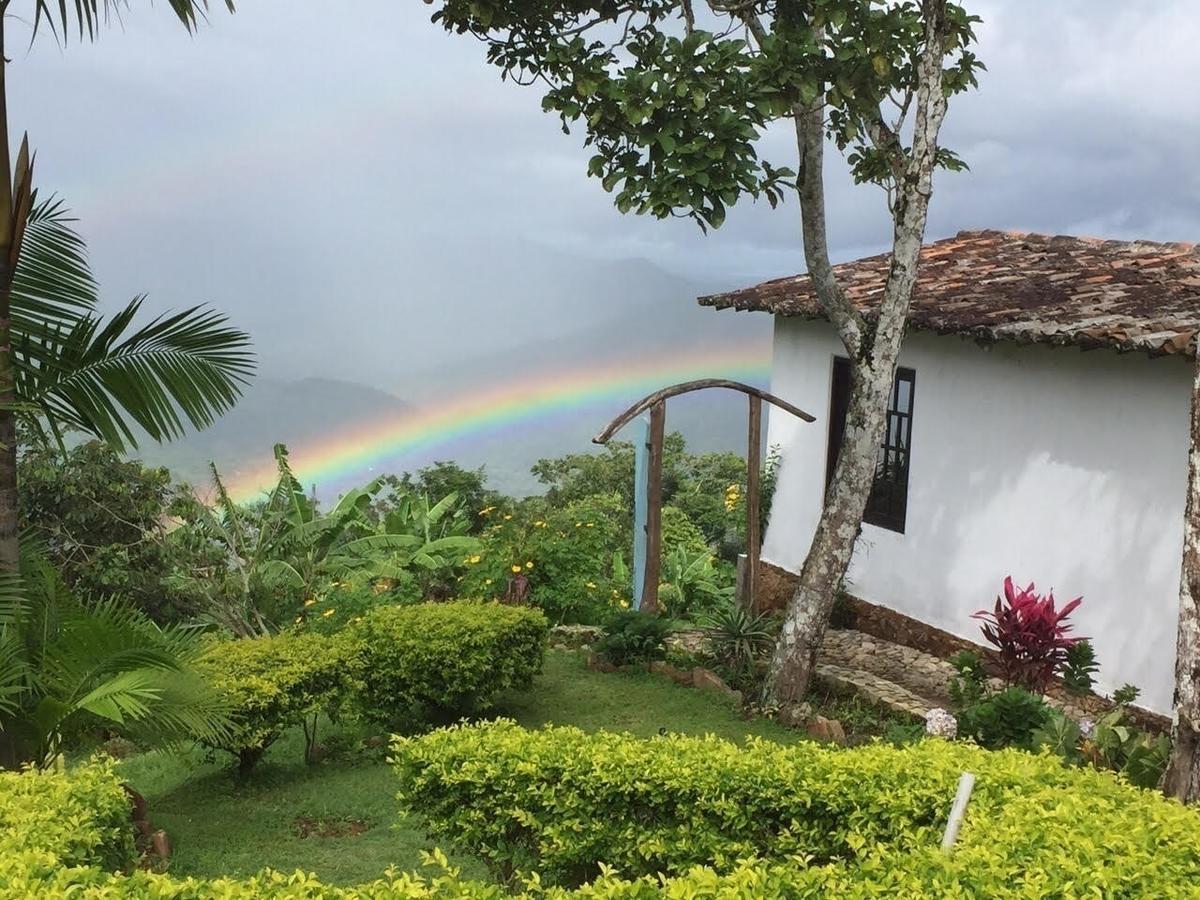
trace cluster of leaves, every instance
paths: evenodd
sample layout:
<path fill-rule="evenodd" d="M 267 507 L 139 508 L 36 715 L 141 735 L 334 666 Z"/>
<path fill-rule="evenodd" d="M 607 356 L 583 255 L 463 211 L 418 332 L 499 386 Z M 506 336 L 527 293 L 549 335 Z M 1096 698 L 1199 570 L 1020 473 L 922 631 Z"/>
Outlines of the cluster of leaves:
<path fill-rule="evenodd" d="M 1068 635 L 1073 626 L 1065 620 L 1081 603 L 1083 598 L 1076 598 L 1060 609 L 1056 608 L 1053 591 L 1044 596 L 1037 594 L 1033 582 L 1023 589 L 1016 589 L 1011 577 L 1005 577 L 1002 596 L 998 596 L 993 611 L 981 610 L 972 616 L 983 621 L 982 631 L 986 640 L 997 649 L 1000 668 L 1007 684 L 1020 686 L 1036 693 L 1044 692 L 1051 678 L 1066 667 L 1069 649 L 1081 639 Z"/>
<path fill-rule="evenodd" d="M 453 493 L 434 502 L 427 497 L 392 493 L 384 510 L 372 506 L 383 487 L 379 479 L 345 493 L 328 512 L 322 512 L 313 498 L 307 496 L 289 466 L 286 446 L 275 446 L 279 480 L 261 503 L 243 507 L 231 499 L 217 470 L 212 468 L 215 503 L 210 506 L 193 497 L 181 498 L 177 511 L 184 521 L 174 538 L 215 561 L 204 568 L 176 572 L 169 585 L 186 595 L 221 626 L 239 637 L 266 634 L 272 624 L 306 618 L 308 607 L 326 594 L 331 583 L 350 578 L 377 583 L 383 580 L 397 597 L 410 600 L 450 581 L 461 554 L 477 548 L 478 540 L 466 534 L 470 523 Z"/>
<path fill-rule="evenodd" d="M 69 449 L 64 456 L 56 447 L 36 446 L 24 450 L 19 461 L 21 527 L 37 539 L 48 561 L 59 571 L 67 585 L 83 597 L 103 597 L 118 594 L 159 622 L 176 621 L 195 612 L 184 605 L 182 596 L 166 587 L 164 581 L 176 567 L 195 563 L 183 554 L 184 548 L 169 539 L 164 529 L 174 492 L 167 469 L 147 467 L 137 460 L 125 460 L 107 444 L 90 440 Z"/>
<path fill-rule="evenodd" d="M 901 748 L 880 744 L 839 750 L 804 744 L 788 747 L 756 741 L 740 746 L 715 739 L 671 736 L 647 740 L 559 727 L 530 732 L 504 721 L 480 726 L 463 726 L 397 742 L 392 749 L 404 808 L 420 813 L 432 835 L 480 856 L 502 874 L 537 874 L 541 883 L 572 885 L 592 880 L 611 866 L 628 879 L 644 876 L 668 878 L 662 889 L 618 896 L 1019 896 L 1058 891 L 1070 883 L 1080 896 L 1150 893 L 1182 897 L 1200 871 L 1200 815 L 1095 771 L 1063 767 L 1056 758 L 1013 751 L 985 751 L 962 742 L 928 741 Z M 708 871 L 703 890 L 688 892 L 692 866 L 706 866 L 732 878 L 752 858 L 779 861 L 794 873 L 785 881 L 730 881 L 744 889 L 721 893 L 719 875 Z M 937 849 L 961 772 L 975 772 L 978 784 L 954 855 Z"/>
<path fill-rule="evenodd" d="M 765 658 L 774 646 L 780 623 L 776 617 L 766 613 L 756 614 L 738 605 L 730 604 L 711 613 L 704 621 L 704 635 L 715 660 L 737 687 L 744 689 L 751 687 L 756 681 L 756 664 Z"/>
<path fill-rule="evenodd" d="M 229 752 L 237 758 L 240 772 L 246 774 L 285 729 L 303 723 L 310 737 L 308 751 L 315 735 L 315 717 L 341 699 L 346 654 L 337 641 L 320 634 L 283 633 L 271 636 L 214 642 L 199 662 L 200 670 L 227 701 L 235 716 L 235 728 L 222 738 L 204 742 L 216 749 Z"/>
<path fill-rule="evenodd" d="M 197 663 L 203 651 L 202 635 L 194 628 L 158 625 L 119 598 L 84 602 L 74 595 L 47 561 L 29 547 L 23 551 L 22 572 L 0 575 L 0 768 L 28 763 L 41 767 L 52 765 L 72 741 L 101 726 L 138 740 L 163 744 L 192 739 L 219 740 L 230 732 L 225 701 L 200 674 Z"/>
<path fill-rule="evenodd" d="M 350 685 L 348 707 L 361 717 L 387 726 L 449 720 L 490 707 L 505 690 L 527 687 L 541 669 L 548 629 L 547 621 L 539 610 L 490 604 L 459 602 L 377 608 L 341 635 L 345 669 Z"/>
<path fill-rule="evenodd" d="M 600 638 L 593 646 L 594 652 L 615 666 L 643 665 L 666 657 L 665 641 L 672 628 L 671 620 L 658 616 L 646 615 L 634 610 L 620 610 L 613 614 L 605 624 Z"/>
<path fill-rule="evenodd" d="M 1132 784 L 1149 789 L 1157 788 L 1169 762 L 1171 747 L 1169 736 L 1162 734 L 1154 734 L 1143 731 L 1136 726 L 1129 708 L 1138 695 L 1136 687 L 1127 685 L 1114 694 L 1115 706 L 1093 722 L 1078 723 L 1057 711 L 1051 711 L 1046 722 L 1034 735 L 1034 746 L 1047 748 L 1060 755 L 1068 763 L 1118 772 Z"/>
<path fill-rule="evenodd" d="M 607 0 L 549 5 L 540 0 L 444 0 L 433 18 L 451 32 L 472 34 L 486 43 L 488 61 L 521 83 L 542 83 L 544 109 L 560 116 L 565 132 L 576 121 L 586 126 L 585 144 L 595 150 L 587 169 L 614 197 L 618 209 L 661 217 L 689 215 L 702 226 L 720 227 L 730 206 L 745 194 L 777 205 L 795 174 L 761 159 L 755 146 L 772 122 L 823 98 L 830 110 L 828 128 L 841 149 L 850 149 L 849 162 L 858 181 L 886 182 L 894 176 L 899 140 L 875 142 L 868 135 L 879 133 L 880 105 L 890 98 L 911 96 L 917 86 L 919 57 L 924 33 L 921 4 L 844 0 L 838 2 L 710 4 L 712 31 L 696 27 L 691 5 L 662 0 L 624 3 Z M 975 19 L 951 3 L 939 31 L 951 61 L 942 79 L 951 94 L 974 84 L 979 63 L 969 49 Z M 942 164 L 962 166 L 952 154 L 943 153 Z"/>

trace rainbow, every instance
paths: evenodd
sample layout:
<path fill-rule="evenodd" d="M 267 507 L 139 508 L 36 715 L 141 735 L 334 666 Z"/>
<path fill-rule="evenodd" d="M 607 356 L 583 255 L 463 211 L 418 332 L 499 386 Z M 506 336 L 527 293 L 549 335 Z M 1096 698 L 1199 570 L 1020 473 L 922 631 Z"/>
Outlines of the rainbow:
<path fill-rule="evenodd" d="M 387 420 L 371 421 L 319 442 L 289 447 L 291 464 L 301 483 L 325 489 L 367 480 L 374 473 L 396 469 L 406 459 L 468 437 L 475 438 L 584 411 L 617 413 L 645 395 L 663 386 L 704 377 L 723 377 L 761 384 L 766 382 L 770 368 L 770 343 L 761 339 L 725 345 L 708 345 L 636 358 L 611 359 L 576 370 L 548 372 L 468 392 Z M 230 476 L 227 486 L 237 502 L 252 501 L 276 480 L 273 459 Z M 597 415 L 597 432 L 607 421 L 604 415 Z"/>

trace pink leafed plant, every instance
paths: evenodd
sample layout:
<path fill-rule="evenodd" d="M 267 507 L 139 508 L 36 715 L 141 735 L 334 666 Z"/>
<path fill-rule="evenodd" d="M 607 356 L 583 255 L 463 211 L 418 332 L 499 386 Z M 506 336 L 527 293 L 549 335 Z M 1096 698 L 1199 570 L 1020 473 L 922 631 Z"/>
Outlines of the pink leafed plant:
<path fill-rule="evenodd" d="M 1022 590 L 1015 589 L 1011 576 L 1005 578 L 1003 597 L 997 597 L 994 610 L 982 610 L 972 615 L 983 622 L 982 631 L 987 641 L 997 648 L 1003 676 L 1007 684 L 1020 686 L 1037 693 L 1043 693 L 1050 680 L 1066 663 L 1068 648 L 1083 638 L 1068 636 L 1073 626 L 1064 620 L 1082 603 L 1082 596 L 1057 609 L 1052 591 L 1044 596 L 1037 594 L 1033 582 Z"/>

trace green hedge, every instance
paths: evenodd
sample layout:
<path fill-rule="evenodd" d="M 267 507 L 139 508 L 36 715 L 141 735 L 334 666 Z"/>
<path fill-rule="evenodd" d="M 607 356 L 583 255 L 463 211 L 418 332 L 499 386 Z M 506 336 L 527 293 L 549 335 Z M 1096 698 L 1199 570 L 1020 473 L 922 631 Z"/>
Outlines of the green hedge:
<path fill-rule="evenodd" d="M 529 686 L 542 665 L 549 625 L 539 610 L 488 603 L 457 602 L 378 608 L 343 633 L 354 708 L 360 716 L 389 726 L 419 720 L 446 721 L 490 707 L 502 691 Z"/>
<path fill-rule="evenodd" d="M 644 839 L 651 851 L 662 804 L 654 799 L 665 786 L 656 744 L 684 751 L 679 763 L 693 769 L 702 758 L 701 750 L 714 751 L 714 766 L 736 785 L 729 753 L 739 753 L 760 765 L 765 758 L 786 764 L 777 777 L 767 772 L 759 790 L 803 809 L 803 798 L 783 797 L 795 772 L 779 754 L 818 759 L 805 774 L 826 773 L 841 784 L 848 859 L 825 862 L 800 858 L 737 862 L 715 869 L 696 866 L 670 878 L 607 875 L 578 890 L 527 886 L 513 895 L 495 885 L 463 881 L 451 872 L 428 877 L 393 872 L 376 881 L 350 887 L 324 885 L 312 875 L 266 871 L 246 878 L 194 879 L 137 871 L 124 875 L 111 870 L 131 864 L 133 849 L 128 804 L 110 763 L 89 764 L 66 774 L 0 774 L 0 897 L 279 900 L 338 898 L 342 900 L 500 900 L 505 897 L 602 900 L 798 898 L 1091 897 L 1195 897 L 1200 883 L 1200 815 L 1150 793 L 1122 785 L 1106 773 L 1063 769 L 1051 759 L 1010 751 L 993 753 L 936 741 L 903 750 L 879 746 L 850 751 L 831 751 L 807 745 L 788 750 L 757 742 L 740 751 L 722 742 L 691 739 L 641 741 L 626 737 L 597 734 L 593 750 L 626 747 L 652 763 L 647 779 L 630 779 L 624 753 L 611 762 L 589 754 L 598 801 L 620 794 L 627 801 L 587 827 L 606 827 L 612 819 L 633 814 L 647 827 Z M 905 768 L 901 778 L 938 782 L 948 796 L 960 765 L 981 777 L 959 844 L 951 855 L 940 852 L 933 831 L 918 839 L 873 843 L 864 837 L 874 826 L 869 809 L 887 809 L 898 823 L 915 794 L 879 774 Z M 444 765 L 479 764 L 465 748 L 488 730 L 506 741 L 520 733 L 512 725 L 491 728 L 461 728 L 398 745 L 402 756 L 441 747 Z M 531 744 L 540 736 L 577 738 L 567 728 L 525 735 Z M 531 757 L 531 772 L 542 771 L 545 761 Z M 867 778 L 861 785 L 850 775 L 856 768 Z M 567 803 L 569 795 L 550 790 L 559 803 Z M 927 780 L 923 770 L 929 766 L 941 773 Z M 586 798 L 578 798 L 570 809 L 586 807 Z M 703 823 L 710 815 L 702 808 L 695 815 Z M 729 812 L 726 818 L 735 823 L 744 818 Z M 588 753 L 585 745 L 562 747 Z M 507 758 L 513 747 L 496 751 Z M 724 806 L 718 795 L 708 803 Z"/>
<path fill-rule="evenodd" d="M 1185 884 L 1200 893 L 1200 816 L 1158 795 L 1125 785 L 1106 773 L 1064 768 L 1056 758 L 1013 751 L 988 752 L 965 744 L 928 740 L 902 749 L 879 743 L 846 751 L 805 744 L 790 748 L 755 740 L 742 747 L 713 738 L 673 736 L 648 740 L 560 727 L 528 732 L 508 721 L 447 729 L 418 738 L 398 740 L 393 750 L 403 806 L 423 816 L 432 834 L 479 855 L 504 873 L 537 871 L 545 882 L 576 884 L 597 876 L 603 862 L 628 875 L 680 874 L 699 864 L 727 873 L 746 857 L 805 859 L 813 869 L 799 881 L 855 895 L 852 886 L 920 891 L 955 883 L 987 895 L 1013 890 L 1035 896 L 1075 891 L 1098 895 L 1163 896 Z M 978 780 L 959 848 L 949 858 L 936 851 L 960 773 L 974 771 Z"/>
<path fill-rule="evenodd" d="M 235 754 L 242 772 L 248 771 L 285 729 L 299 724 L 339 700 L 344 684 L 345 650 L 337 640 L 320 634 L 286 632 L 268 637 L 222 641 L 213 645 L 199 661 L 199 669 L 227 698 L 233 711 L 235 726 L 230 738 L 215 748 Z"/>

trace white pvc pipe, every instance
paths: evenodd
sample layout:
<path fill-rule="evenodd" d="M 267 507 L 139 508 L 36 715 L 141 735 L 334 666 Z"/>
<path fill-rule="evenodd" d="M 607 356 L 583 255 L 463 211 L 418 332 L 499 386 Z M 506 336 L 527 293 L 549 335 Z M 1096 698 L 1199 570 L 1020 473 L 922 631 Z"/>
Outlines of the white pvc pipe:
<path fill-rule="evenodd" d="M 955 844 L 975 782 L 975 777 L 972 773 L 964 772 L 958 782 L 956 794 L 943 837 L 941 846 L 943 850 L 949 850 Z"/>

